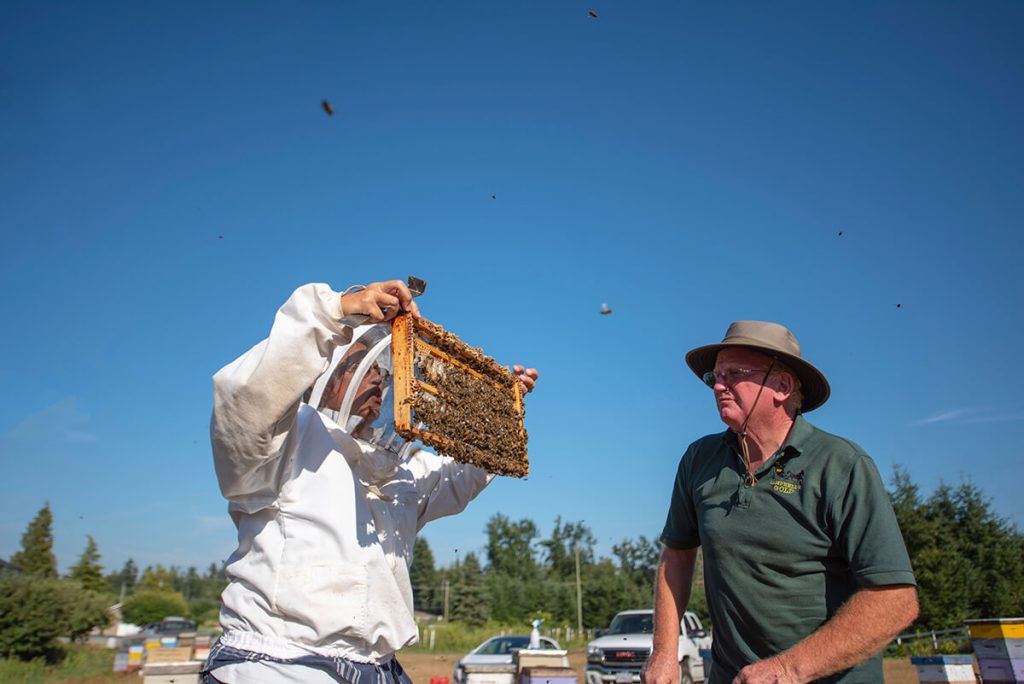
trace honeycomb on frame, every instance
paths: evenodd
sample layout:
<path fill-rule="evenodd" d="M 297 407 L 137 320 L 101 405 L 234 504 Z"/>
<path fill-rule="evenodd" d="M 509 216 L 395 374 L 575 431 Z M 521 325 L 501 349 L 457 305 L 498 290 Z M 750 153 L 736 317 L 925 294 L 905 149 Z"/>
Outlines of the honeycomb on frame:
<path fill-rule="evenodd" d="M 460 462 L 474 464 L 494 474 L 522 477 L 528 474 L 527 435 L 524 425 L 524 406 L 519 383 L 510 371 L 440 326 L 425 319 L 403 314 L 394 319 L 391 341 L 394 370 L 394 409 L 395 429 L 403 438 L 419 441 Z"/>

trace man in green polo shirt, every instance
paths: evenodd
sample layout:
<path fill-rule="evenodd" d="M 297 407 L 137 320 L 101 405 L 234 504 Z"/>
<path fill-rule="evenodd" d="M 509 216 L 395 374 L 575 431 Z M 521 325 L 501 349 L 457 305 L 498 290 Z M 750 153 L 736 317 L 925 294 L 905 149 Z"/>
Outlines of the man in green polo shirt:
<path fill-rule="evenodd" d="M 880 650 L 916 618 L 918 609 L 914 576 L 896 518 L 874 463 L 858 445 L 815 428 L 801 416 L 826 402 L 831 389 L 820 371 L 801 357 L 799 344 L 789 330 L 775 323 L 740 321 L 731 325 L 722 343 L 695 348 L 685 358 L 690 368 L 713 389 L 719 415 L 729 430 L 694 441 L 681 459 L 662 538 L 664 546 L 656 580 L 654 649 L 643 671 L 646 684 L 676 684 L 680 676 L 677 653 L 680 620 L 688 602 L 698 546 L 703 547 L 705 582 L 713 632 L 711 684 L 784 684 L 816 681 L 875 684 L 883 681 Z"/>

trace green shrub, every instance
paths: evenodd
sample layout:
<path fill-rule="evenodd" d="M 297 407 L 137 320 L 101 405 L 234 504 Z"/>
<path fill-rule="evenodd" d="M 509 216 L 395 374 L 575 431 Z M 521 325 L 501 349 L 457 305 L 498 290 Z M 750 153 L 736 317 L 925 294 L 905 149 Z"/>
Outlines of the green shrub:
<path fill-rule="evenodd" d="M 99 678 L 105 682 L 113 675 L 112 671 L 114 651 L 73 644 L 59 644 L 54 647 L 55 656 L 52 660 L 56 664 L 49 664 L 42 659 L 23 661 L 15 659 L 0 659 L 0 682 L 7 684 L 44 684 L 50 682 L 67 682 L 84 680 L 95 681 Z"/>
<path fill-rule="evenodd" d="M 144 590 L 137 592 L 123 602 L 122 609 L 122 617 L 125 622 L 141 625 L 162 621 L 165 617 L 172 616 L 189 617 L 188 605 L 183 595 L 177 592 L 154 590 Z"/>
<path fill-rule="evenodd" d="M 27 659 L 42 657 L 54 658 L 54 644 L 57 637 L 81 638 L 95 627 L 105 626 L 109 621 L 104 598 L 97 594 L 82 589 L 77 583 L 44 577 L 3 572 L 0 576 L 0 656 Z"/>
<path fill-rule="evenodd" d="M 216 623 L 219 617 L 220 603 L 217 601 L 202 598 L 189 601 L 188 605 L 191 618 L 195 620 L 198 625 Z"/>

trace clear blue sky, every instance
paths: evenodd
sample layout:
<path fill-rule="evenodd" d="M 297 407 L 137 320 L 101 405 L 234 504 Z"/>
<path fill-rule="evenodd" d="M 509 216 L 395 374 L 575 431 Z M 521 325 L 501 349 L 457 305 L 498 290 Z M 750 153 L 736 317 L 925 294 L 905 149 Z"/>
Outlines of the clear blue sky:
<path fill-rule="evenodd" d="M 413 273 L 430 282 L 422 312 L 505 363 L 524 361 L 541 369 L 541 384 L 527 405 L 532 475 L 525 481 L 500 479 L 462 515 L 425 529 L 439 563 L 483 547 L 485 521 L 496 512 L 533 519 L 547 535 L 557 515 L 592 526 L 603 555 L 620 539 L 660 532 L 678 458 L 691 440 L 720 429 L 710 393 L 682 364 L 685 350 L 720 339 L 732 319 L 776 320 L 789 326 L 833 385 L 832 400 L 809 419 L 866 447 L 887 479 L 898 463 L 929 493 L 940 482 L 975 481 L 999 514 L 1024 524 L 1020 477 L 1024 427 L 1021 229 L 1024 177 L 1024 5 L 1018 2 L 782 3 L 604 2 L 319 2 L 293 8 L 274 3 L 15 2 L 0 6 L 0 278 L 3 324 L 0 364 L 0 557 L 13 555 L 28 521 L 50 500 L 60 568 L 73 564 L 92 533 L 109 570 L 126 561 L 204 566 L 227 557 L 235 539 L 214 479 L 207 433 L 213 373 L 266 335 L 277 307 L 303 282 L 324 281 L 336 287 Z"/>

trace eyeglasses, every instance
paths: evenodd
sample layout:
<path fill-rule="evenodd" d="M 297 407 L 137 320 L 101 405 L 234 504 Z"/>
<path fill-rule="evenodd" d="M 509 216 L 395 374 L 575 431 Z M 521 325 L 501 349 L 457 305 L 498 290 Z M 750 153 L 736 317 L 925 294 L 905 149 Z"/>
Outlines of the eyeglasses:
<path fill-rule="evenodd" d="M 713 388 L 719 382 L 726 386 L 731 386 L 740 381 L 746 379 L 747 376 L 753 373 L 765 373 L 766 378 L 771 369 L 750 369 L 736 368 L 722 371 L 709 371 L 703 374 L 701 379 L 708 387 Z"/>

